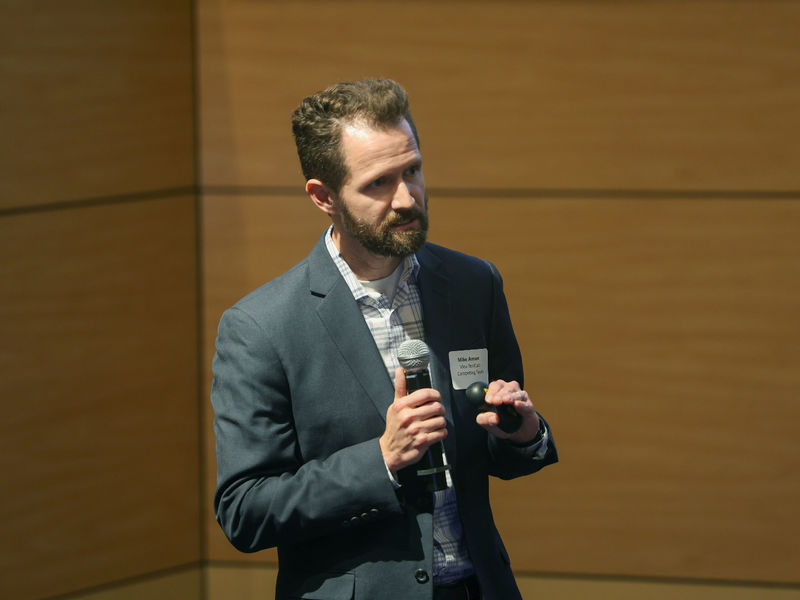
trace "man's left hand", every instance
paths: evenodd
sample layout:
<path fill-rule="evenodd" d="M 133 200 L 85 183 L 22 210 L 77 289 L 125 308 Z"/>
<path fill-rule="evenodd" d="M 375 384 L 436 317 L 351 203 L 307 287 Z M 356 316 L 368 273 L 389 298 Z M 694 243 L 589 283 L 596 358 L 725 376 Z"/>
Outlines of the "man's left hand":
<path fill-rule="evenodd" d="M 519 429 L 511 434 L 504 432 L 498 427 L 499 421 L 498 415 L 492 412 L 479 413 L 476 418 L 476 422 L 493 435 L 502 439 L 507 439 L 521 444 L 532 442 L 537 436 L 539 429 L 539 418 L 526 391 L 522 390 L 516 381 L 506 382 L 502 380 L 496 380 L 489 384 L 484 400 L 488 404 L 498 406 L 505 404 L 511 405 L 522 418 L 522 423 Z"/>

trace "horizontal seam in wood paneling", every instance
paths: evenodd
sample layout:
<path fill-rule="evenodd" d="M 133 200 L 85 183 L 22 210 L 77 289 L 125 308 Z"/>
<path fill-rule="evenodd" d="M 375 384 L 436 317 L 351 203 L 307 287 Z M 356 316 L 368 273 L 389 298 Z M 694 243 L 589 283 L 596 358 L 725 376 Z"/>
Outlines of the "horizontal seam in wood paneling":
<path fill-rule="evenodd" d="M 36 213 L 58 211 L 99 206 L 154 200 L 180 196 L 191 196 L 197 194 L 197 189 L 195 185 L 180 187 L 151 190 L 113 195 L 95 197 L 71 199 L 62 201 L 6 208 L 0 209 L 0 217 L 13 216 Z"/>
<path fill-rule="evenodd" d="M 535 198 L 554 198 L 577 199 L 581 198 L 608 199 L 674 199 L 777 200 L 800 200 L 800 190 L 723 190 L 701 189 L 612 189 L 590 188 L 446 188 L 428 187 L 427 191 L 432 197 L 471 198 L 503 198 L 512 199 Z M 206 185 L 199 188 L 199 193 L 208 196 L 248 196 L 252 195 L 273 196 L 283 196 L 304 194 L 303 187 L 258 185 Z"/>
<path fill-rule="evenodd" d="M 527 571 L 514 569 L 516 577 L 546 578 L 551 579 L 627 583 L 676 585 L 693 585 L 698 586 L 721 587 L 766 588 L 773 589 L 800 590 L 800 583 L 792 582 L 778 582 L 754 580 L 719 579 L 701 578 L 634 575 L 613 574 L 574 573 Z"/>
<path fill-rule="evenodd" d="M 153 571 L 139 575 L 123 578 L 108 583 L 72 591 L 64 594 L 60 594 L 53 596 L 47 596 L 42 600 L 69 600 L 73 598 L 80 598 L 90 594 L 113 590 L 153 580 L 196 570 L 200 571 L 208 565 L 202 561 L 194 561 L 184 564 Z"/>

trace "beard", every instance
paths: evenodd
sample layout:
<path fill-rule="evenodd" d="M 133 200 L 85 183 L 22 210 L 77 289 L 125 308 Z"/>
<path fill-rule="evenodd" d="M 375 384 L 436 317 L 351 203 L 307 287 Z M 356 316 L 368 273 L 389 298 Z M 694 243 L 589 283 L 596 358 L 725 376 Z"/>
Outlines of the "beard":
<path fill-rule="evenodd" d="M 372 225 L 360 220 L 351 213 L 344 202 L 338 201 L 343 229 L 368 250 L 379 255 L 389 257 L 404 257 L 415 253 L 425 244 L 428 227 L 428 217 L 427 212 L 428 200 L 426 195 L 424 209 L 416 205 L 409 210 L 393 211 L 378 225 Z M 393 230 L 393 226 L 407 222 L 418 218 L 418 227 L 412 230 L 400 231 Z"/>

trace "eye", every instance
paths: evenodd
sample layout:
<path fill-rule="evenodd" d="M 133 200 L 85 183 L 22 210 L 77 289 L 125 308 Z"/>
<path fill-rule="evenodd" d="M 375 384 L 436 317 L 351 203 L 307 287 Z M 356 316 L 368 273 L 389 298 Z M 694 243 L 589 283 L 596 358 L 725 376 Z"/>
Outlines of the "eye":
<path fill-rule="evenodd" d="M 405 171 L 405 176 L 410 177 L 414 177 L 418 175 L 421 171 L 421 165 L 417 164 L 416 164 L 409 166 Z"/>
<path fill-rule="evenodd" d="M 386 182 L 386 177 L 380 177 L 372 181 L 369 185 L 369 187 L 373 188 L 377 188 L 383 186 Z"/>

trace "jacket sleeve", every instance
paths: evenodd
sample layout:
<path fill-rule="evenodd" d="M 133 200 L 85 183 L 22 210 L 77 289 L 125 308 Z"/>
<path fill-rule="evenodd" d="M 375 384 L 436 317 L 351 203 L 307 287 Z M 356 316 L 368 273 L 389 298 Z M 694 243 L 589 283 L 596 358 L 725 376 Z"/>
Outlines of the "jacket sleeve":
<path fill-rule="evenodd" d="M 251 552 L 289 541 L 294 543 L 337 532 L 403 512 L 385 468 L 377 438 L 339 449 L 327 456 L 309 459 L 302 456 L 293 420 L 292 401 L 287 377 L 274 343 L 254 319 L 243 310 L 235 307 L 226 311 L 220 322 L 213 365 L 211 400 L 215 414 L 214 423 L 218 472 L 214 506 L 217 519 L 228 538 L 240 551 Z"/>
<path fill-rule="evenodd" d="M 491 273 L 492 287 L 492 300 L 490 313 L 489 336 L 490 375 L 492 380 L 502 379 L 506 381 L 517 380 L 523 390 L 525 385 L 521 353 L 514 333 L 506 298 L 503 289 L 503 280 L 497 268 L 491 263 L 487 261 Z M 538 450 L 514 444 L 488 434 L 488 446 L 490 461 L 490 474 L 503 479 L 510 479 L 536 472 L 542 468 L 558 461 L 558 455 L 552 433 L 548 424 L 540 414 L 544 432 L 544 443 Z M 530 393 L 531 397 L 535 400 L 535 393 Z"/>

